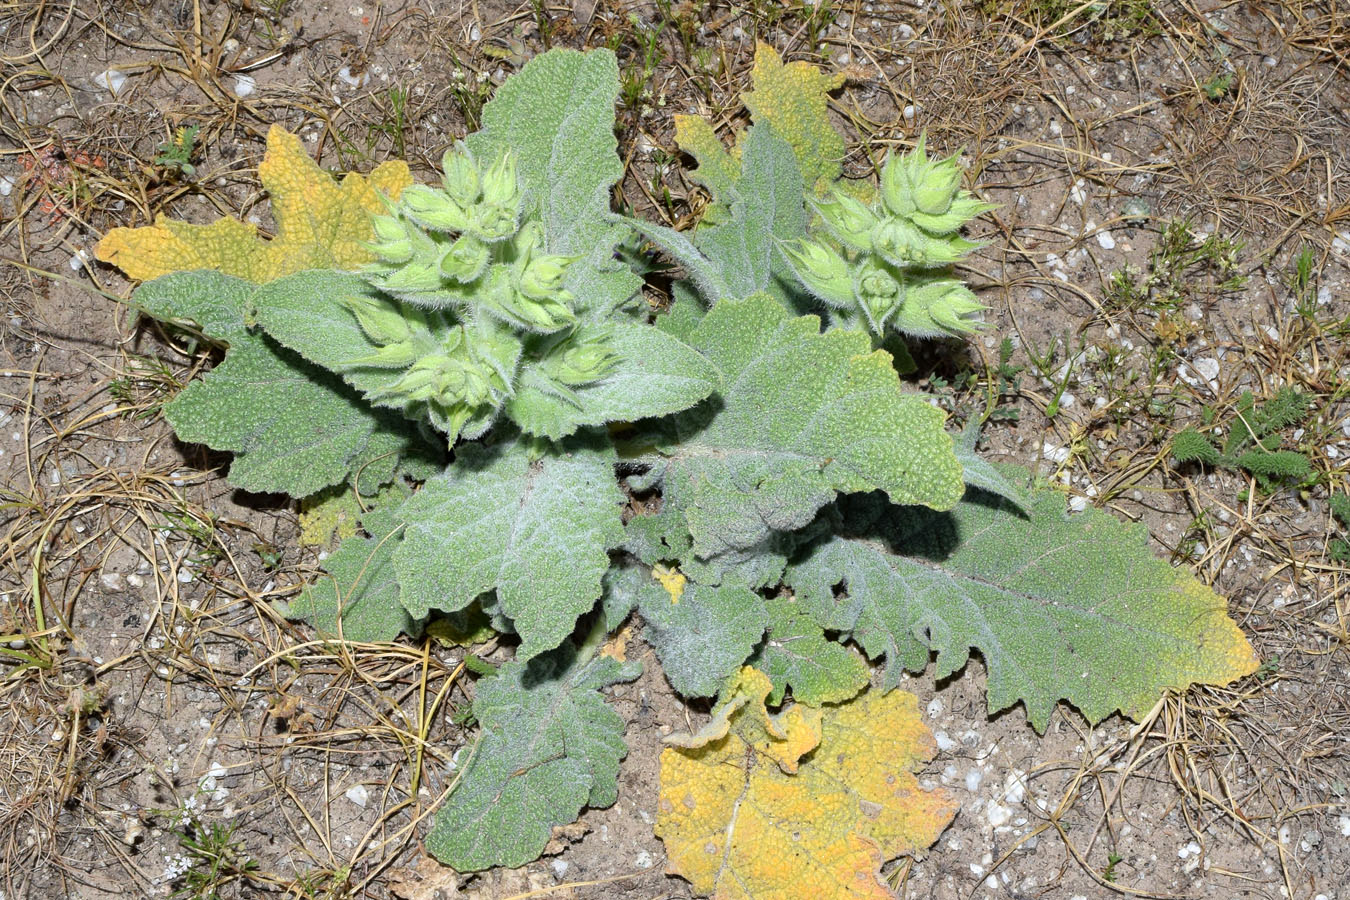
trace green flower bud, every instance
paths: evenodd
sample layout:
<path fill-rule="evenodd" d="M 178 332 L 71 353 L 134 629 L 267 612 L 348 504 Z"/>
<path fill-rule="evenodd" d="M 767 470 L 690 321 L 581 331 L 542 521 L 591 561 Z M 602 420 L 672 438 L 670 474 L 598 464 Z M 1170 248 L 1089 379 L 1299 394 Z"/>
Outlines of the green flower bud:
<path fill-rule="evenodd" d="M 477 163 L 461 142 L 446 151 L 442 158 L 443 177 L 442 181 L 449 196 L 464 208 L 469 208 L 475 205 L 479 199 L 481 187 Z"/>
<path fill-rule="evenodd" d="M 783 245 L 783 251 L 799 280 L 808 291 L 828 304 L 840 308 L 846 307 L 855 301 L 853 279 L 846 260 L 836 251 L 819 243 L 802 240 L 795 246 Z"/>
<path fill-rule="evenodd" d="M 403 211 L 412 219 L 425 227 L 441 231 L 454 232 L 461 232 L 470 226 L 469 217 L 463 207 L 444 192 L 424 185 L 413 185 L 404 190 L 400 199 Z"/>
<path fill-rule="evenodd" d="M 558 290 L 544 297 L 538 298 L 531 298 L 513 290 L 513 296 L 504 304 L 505 310 L 520 325 L 532 331 L 547 333 L 557 331 L 574 323 L 576 317 L 571 305 L 575 298 L 566 290 Z"/>
<path fill-rule="evenodd" d="M 855 274 L 856 292 L 860 307 L 868 319 L 876 333 L 880 334 L 886 321 L 900 305 L 901 295 L 901 286 L 896 277 L 879 265 L 869 260 L 863 263 Z"/>
<path fill-rule="evenodd" d="M 561 288 L 567 268 L 577 258 L 557 255 L 537 255 L 529 260 L 520 276 L 518 286 L 521 293 L 533 299 L 542 299 L 558 292 Z"/>
<path fill-rule="evenodd" d="M 908 216 L 917 209 L 910 169 L 905 158 L 888 154 L 882 169 L 880 179 L 882 199 L 885 207 L 893 214 L 899 216 Z"/>
<path fill-rule="evenodd" d="M 411 330 L 399 307 L 393 303 L 373 297 L 361 295 L 353 295 L 342 298 L 339 302 L 355 316 L 363 332 L 370 340 L 378 345 L 394 344 L 409 340 L 412 336 Z"/>
<path fill-rule="evenodd" d="M 376 352 L 352 361 L 353 366 L 396 369 L 406 368 L 414 364 L 421 356 L 421 352 L 414 341 L 409 340 L 396 343 L 391 343 L 381 347 Z"/>
<path fill-rule="evenodd" d="M 935 337 L 953 334 L 960 335 L 978 330 L 983 324 L 968 317 L 985 308 L 961 281 L 942 279 L 919 285 L 906 292 L 903 306 L 894 321 L 895 328 L 918 337 Z"/>
<path fill-rule="evenodd" d="M 872 235 L 873 243 L 877 251 L 891 263 L 898 266 L 923 265 L 927 264 L 926 246 L 927 240 L 920 230 L 903 217 L 889 217 L 878 224 Z"/>
<path fill-rule="evenodd" d="M 914 196 L 916 206 L 919 212 L 931 215 L 939 215 L 948 211 L 960 188 L 961 174 L 956 154 L 944 160 L 925 164 L 915 183 Z"/>
<path fill-rule="evenodd" d="M 987 203 L 966 195 L 955 198 L 945 213 L 938 215 L 932 215 L 916 210 L 910 217 L 915 224 L 931 234 L 944 235 L 957 231 L 971 219 L 985 212 L 998 208 L 997 204 Z"/>
<path fill-rule="evenodd" d="M 617 358 L 607 345 L 599 342 L 591 341 L 567 347 L 563 352 L 549 357 L 544 370 L 559 383 L 571 386 L 580 386 L 599 380 L 609 373 L 617 362 Z"/>
<path fill-rule="evenodd" d="M 442 280 L 437 262 L 416 259 L 390 272 L 376 281 L 378 287 L 397 296 L 438 291 L 442 285 Z"/>
<path fill-rule="evenodd" d="M 519 207 L 520 195 L 515 156 L 513 152 L 507 151 L 494 163 L 482 177 L 482 201 L 484 205 L 506 209 L 515 210 Z"/>
<path fill-rule="evenodd" d="M 463 234 L 446 251 L 439 261 L 439 270 L 446 277 L 454 281 L 464 284 L 472 282 L 481 276 L 489 261 L 489 252 L 487 246 L 470 234 Z"/>
<path fill-rule="evenodd" d="M 877 222 L 875 214 L 863 202 L 835 190 L 830 196 L 815 203 L 815 208 L 830 231 L 847 246 L 859 251 L 872 250 L 871 233 Z"/>
<path fill-rule="evenodd" d="M 536 252 L 544 247 L 544 236 L 542 226 L 538 221 L 530 220 L 520 226 L 512 241 L 512 249 L 517 261 L 528 261 Z"/>

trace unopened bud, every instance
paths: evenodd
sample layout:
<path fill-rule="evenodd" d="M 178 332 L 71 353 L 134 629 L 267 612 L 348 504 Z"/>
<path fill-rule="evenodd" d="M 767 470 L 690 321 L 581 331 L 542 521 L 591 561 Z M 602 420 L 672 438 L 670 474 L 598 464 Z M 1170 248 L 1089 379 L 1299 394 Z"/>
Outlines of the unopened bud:
<path fill-rule="evenodd" d="M 462 206 L 468 208 L 476 204 L 480 193 L 480 179 L 477 164 L 461 143 L 447 151 L 442 158 L 443 177 L 442 181 L 449 196 Z"/>
<path fill-rule="evenodd" d="M 882 168 L 880 180 L 882 200 L 886 208 L 893 214 L 899 216 L 908 216 L 917 209 L 910 170 L 904 158 L 889 154 Z"/>
<path fill-rule="evenodd" d="M 570 293 L 564 290 L 557 290 L 543 297 L 533 299 L 516 291 L 507 305 L 507 311 L 511 314 L 524 326 L 530 330 L 542 333 L 550 333 L 572 324 L 576 317 L 571 305 L 574 299 Z"/>
<path fill-rule="evenodd" d="M 400 309 L 393 303 L 374 297 L 359 295 L 351 295 L 341 299 L 340 303 L 355 316 L 362 331 L 374 343 L 378 345 L 394 344 L 411 338 L 411 331 Z"/>
<path fill-rule="evenodd" d="M 873 233 L 873 242 L 878 252 L 894 265 L 900 266 L 915 265 L 922 265 L 926 262 L 925 247 L 926 240 L 920 230 L 904 218 L 892 216 L 879 223 Z"/>
<path fill-rule="evenodd" d="M 956 154 L 947 159 L 929 163 L 920 174 L 914 190 L 914 197 L 917 209 L 925 214 L 939 215 L 948 211 L 960 188 L 961 175 Z"/>
<path fill-rule="evenodd" d="M 561 288 L 567 268 L 575 258 L 556 255 L 539 255 L 530 259 L 519 278 L 519 289 L 525 296 L 536 299 L 541 299 L 555 293 Z"/>
<path fill-rule="evenodd" d="M 866 251 L 872 248 L 871 233 L 877 222 L 875 214 L 862 202 L 836 190 L 829 197 L 816 202 L 815 207 L 828 228 L 838 239 L 848 246 L 860 251 Z"/>
<path fill-rule="evenodd" d="M 856 275 L 857 295 L 863 310 L 876 332 L 880 333 L 886 320 L 900 305 L 901 286 L 897 279 L 883 268 L 869 261 L 860 268 Z"/>
<path fill-rule="evenodd" d="M 403 209 L 409 217 L 425 227 L 441 231 L 454 232 L 462 232 L 469 226 L 469 219 L 464 209 L 445 192 L 422 185 L 414 185 L 405 189 L 400 198 Z"/>
<path fill-rule="evenodd" d="M 471 234 L 464 234 L 459 237 L 446 251 L 439 261 L 440 272 L 449 279 L 464 284 L 472 282 L 482 274 L 488 262 L 489 256 L 488 247 Z"/>
<path fill-rule="evenodd" d="M 800 282 L 814 295 L 833 306 L 842 308 L 854 303 L 854 285 L 847 261 L 836 251 L 819 243 L 802 240 L 794 246 L 784 245 L 783 250 Z"/>
<path fill-rule="evenodd" d="M 560 383 L 572 386 L 578 386 L 591 383 L 601 378 L 611 370 L 617 361 L 610 349 L 601 343 L 589 342 L 567 348 L 564 352 L 550 357 L 545 371 Z"/>
<path fill-rule="evenodd" d="M 985 308 L 961 281 L 943 279 L 919 285 L 906 292 L 904 303 L 894 322 L 897 328 L 909 334 L 920 337 L 932 337 L 973 332 L 981 327 L 981 323 L 968 317 Z"/>

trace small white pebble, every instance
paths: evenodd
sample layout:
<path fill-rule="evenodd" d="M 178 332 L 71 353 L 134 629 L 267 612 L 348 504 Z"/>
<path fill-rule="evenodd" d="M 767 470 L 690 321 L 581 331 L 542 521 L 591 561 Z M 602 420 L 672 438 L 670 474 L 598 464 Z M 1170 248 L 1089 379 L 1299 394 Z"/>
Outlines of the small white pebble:
<path fill-rule="evenodd" d="M 1101 231 L 1096 234 L 1096 240 L 1103 249 L 1107 250 L 1111 250 L 1115 248 L 1116 244 L 1114 237 L 1107 231 Z"/>
<path fill-rule="evenodd" d="M 927 705 L 927 713 L 930 718 L 935 718 L 941 714 L 944 708 L 943 701 L 939 698 L 934 697 Z"/>
<path fill-rule="evenodd" d="M 235 76 L 233 91 L 237 97 L 244 98 L 254 94 L 257 88 L 257 81 L 252 77 L 244 74 L 240 74 Z"/>
<path fill-rule="evenodd" d="M 93 76 L 94 83 L 108 92 L 115 97 L 120 93 L 127 80 L 127 76 L 123 73 L 114 69 L 109 69 Z"/>
<path fill-rule="evenodd" d="M 1075 512 L 1081 512 L 1085 511 L 1089 503 L 1088 499 L 1084 496 L 1073 496 L 1068 503 L 1069 509 Z"/>
<path fill-rule="evenodd" d="M 9 175 L 0 175 L 0 196 L 9 196 L 13 189 L 15 182 Z"/>
<path fill-rule="evenodd" d="M 903 116 L 906 121 L 913 121 L 916 115 L 916 107 L 913 105 L 906 105 L 903 110 Z"/>
<path fill-rule="evenodd" d="M 974 793 L 979 789 L 983 775 L 981 771 L 977 769 L 971 769 L 967 774 L 965 780 L 966 788 L 969 792 Z"/>
<path fill-rule="evenodd" d="M 935 734 L 936 744 L 940 752 L 948 752 L 952 750 L 957 746 L 957 742 L 952 739 L 946 731 L 940 731 Z"/>
<path fill-rule="evenodd" d="M 345 793 L 346 798 L 357 806 L 364 809 L 368 803 L 369 797 L 368 789 L 363 784 L 357 784 L 348 789 Z"/>

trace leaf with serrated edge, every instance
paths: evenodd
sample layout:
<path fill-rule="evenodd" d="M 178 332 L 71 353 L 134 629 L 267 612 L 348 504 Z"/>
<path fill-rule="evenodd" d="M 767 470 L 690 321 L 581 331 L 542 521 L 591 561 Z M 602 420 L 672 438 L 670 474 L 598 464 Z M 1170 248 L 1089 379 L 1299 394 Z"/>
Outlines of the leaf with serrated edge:
<path fill-rule="evenodd" d="M 370 216 L 383 210 L 379 192 L 395 197 L 412 181 L 407 165 L 400 161 L 381 164 L 368 177 L 352 174 L 337 182 L 314 163 L 296 136 L 275 125 L 268 131 L 266 151 L 258 175 L 270 197 L 278 231 L 272 240 L 260 240 L 254 227 L 226 217 L 208 225 L 195 225 L 162 218 L 152 226 L 112 229 L 96 248 L 97 259 L 118 266 L 130 279 L 145 281 L 173 272 L 207 269 L 261 283 L 310 267 L 354 269 L 373 258 L 362 243 L 373 238 Z"/>
<path fill-rule="evenodd" d="M 720 900 L 788 900 L 804 896 L 847 900 L 890 900 L 894 896 L 880 881 L 880 868 L 889 859 L 923 850 L 937 839 L 958 808 L 945 793 L 921 791 L 913 773 L 935 753 L 933 738 L 921 721 L 915 696 L 904 692 L 868 693 L 850 703 L 823 712 L 795 706 L 777 716 L 768 716 L 763 705 L 771 685 L 764 674 L 746 667 L 712 716 L 719 728 L 662 752 L 656 832 L 666 845 L 671 871 L 690 881 L 695 892 Z"/>
<path fill-rule="evenodd" d="M 556 440 L 583 427 L 662 416 L 685 410 L 710 396 L 720 385 L 720 373 L 696 350 L 675 337 L 649 325 L 617 324 L 610 327 L 609 347 L 617 358 L 611 371 L 597 382 L 571 389 L 578 405 L 534 385 L 532 367 L 524 367 L 517 393 L 506 405 L 506 414 L 526 432 Z"/>
<path fill-rule="evenodd" d="M 233 342 L 225 360 L 199 381 L 192 383 L 164 408 L 165 417 L 181 440 L 235 453 L 227 478 L 237 487 L 256 492 L 283 492 L 300 498 L 345 480 L 357 469 L 374 442 L 386 443 L 394 450 L 413 451 L 411 440 L 385 416 L 377 415 L 339 378 L 254 335 L 244 335 Z"/>
<path fill-rule="evenodd" d="M 635 679 L 641 667 L 601 655 L 578 666 L 574 649 L 568 646 L 525 663 L 509 661 L 493 677 L 479 681 L 472 711 L 484 730 L 458 785 L 438 814 L 426 848 L 441 861 L 464 873 L 499 866 L 523 866 L 543 853 L 553 828 L 574 821 L 583 806 L 608 807 L 616 800 L 618 765 L 626 753 L 623 719 L 605 704 L 598 690 L 613 683 Z"/>
<path fill-rule="evenodd" d="M 886 687 L 899 683 L 901 669 L 922 670 L 935 650 L 939 679 L 963 667 L 972 648 L 980 650 L 988 670 L 988 707 L 993 712 L 1023 701 L 1032 725 L 1043 731 L 1057 701 L 1068 700 L 1093 724 L 1117 710 L 1137 719 L 1166 691 L 1196 683 L 1225 684 L 1254 670 L 1258 662 L 1248 641 L 1227 615 L 1223 601 L 1186 571 L 1175 569 L 1149 552 L 1143 527 L 1127 527 L 1098 509 L 1067 516 L 1062 494 L 1045 490 L 1029 496 L 1025 516 L 1009 502 L 979 495 L 945 514 L 918 509 L 888 510 L 877 496 L 858 498 L 844 510 L 844 521 L 857 523 L 858 533 L 829 537 L 789 567 L 786 579 L 823 627 L 849 631 L 871 658 L 887 657 Z M 847 593 L 837 598 L 834 589 L 842 583 Z"/>
<path fill-rule="evenodd" d="M 663 670 L 674 689 L 684 696 L 711 696 L 717 693 L 726 677 L 736 671 L 749 655 L 764 633 L 767 615 L 763 599 L 746 587 L 734 583 L 715 587 L 690 585 L 678 598 L 674 598 L 659 586 L 640 592 L 638 611 L 652 629 L 649 639 L 662 663 Z"/>
<path fill-rule="evenodd" d="M 767 601 L 769 620 L 764 643 L 751 661 L 752 665 L 766 674 L 774 685 L 768 701 L 772 706 L 780 704 L 787 688 L 791 688 L 793 699 L 811 706 L 841 702 L 854 696 L 868 684 L 870 671 L 859 654 L 835 641 L 826 638 L 820 626 L 788 596 L 775 596 Z"/>
<path fill-rule="evenodd" d="M 523 441 L 492 448 L 467 443 L 456 448 L 456 460 L 443 474 L 432 479 L 402 508 L 407 528 L 395 558 L 404 606 L 417 618 L 434 609 L 453 611 L 463 608 L 483 593 L 495 590 L 503 610 L 523 639 L 517 655 L 523 660 L 556 646 L 570 633 L 579 616 L 591 609 L 602 595 L 602 577 L 611 564 L 606 551 L 618 546 L 624 537 L 620 514 L 624 499 L 613 478 L 614 450 L 589 436 L 559 445 L 533 460 Z"/>
<path fill-rule="evenodd" d="M 784 64 L 778 53 L 769 45 L 759 42 L 751 75 L 754 89 L 745 95 L 744 101 L 756 124 L 768 123 L 791 144 L 806 184 L 821 192 L 840 177 L 845 150 L 843 138 L 830 123 L 827 114 L 828 94 L 844 84 L 843 74 L 826 75 L 808 62 L 798 61 Z"/>
<path fill-rule="evenodd" d="M 804 526 L 838 493 L 884 489 L 894 502 L 950 508 L 965 489 L 950 437 L 942 430 L 944 415 L 917 395 L 905 395 L 885 353 L 872 351 L 867 335 L 842 331 L 820 332 L 817 317 L 793 318 L 772 299 L 760 295 L 743 301 L 723 301 L 714 306 L 696 328 L 690 341 L 722 371 L 724 385 L 717 408 L 697 408 L 677 420 L 682 440 L 664 451 L 664 496 L 686 520 L 698 555 L 704 557 L 758 543 L 774 530 L 791 531 Z"/>
<path fill-rule="evenodd" d="M 401 633 L 415 633 L 417 623 L 400 604 L 397 580 L 392 563 L 393 552 L 399 541 L 400 524 L 396 501 L 392 507 L 382 507 L 362 517 L 361 524 L 371 537 L 349 537 L 322 563 L 326 574 L 288 606 L 287 617 L 309 621 L 320 633 L 342 636 L 347 641 L 368 642 L 391 641 Z"/>

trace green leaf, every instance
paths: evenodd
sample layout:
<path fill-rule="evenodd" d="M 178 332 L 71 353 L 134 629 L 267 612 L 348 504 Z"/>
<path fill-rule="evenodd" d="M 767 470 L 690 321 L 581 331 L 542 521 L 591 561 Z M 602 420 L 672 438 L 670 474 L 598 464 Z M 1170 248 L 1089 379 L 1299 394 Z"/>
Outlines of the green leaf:
<path fill-rule="evenodd" d="M 482 111 L 482 130 L 466 138 L 470 149 L 481 159 L 494 159 L 507 150 L 515 152 L 518 172 L 526 191 L 541 210 L 550 253 L 588 254 L 617 233 L 609 223 L 610 190 L 624 172 L 614 131 L 614 110 L 619 91 L 618 65 L 614 54 L 605 49 L 584 53 L 558 48 L 531 60 L 501 87 Z"/>
<path fill-rule="evenodd" d="M 763 635 L 767 620 L 767 612 L 763 599 L 743 585 L 728 583 L 715 587 L 689 585 L 680 597 L 674 598 L 653 581 L 654 588 L 639 593 L 639 612 L 651 628 L 649 640 L 661 661 L 663 670 L 674 689 L 684 696 L 714 696 L 726 678 L 738 670 Z"/>
<path fill-rule="evenodd" d="M 160 320 L 191 324 L 210 340 L 229 343 L 249 335 L 245 319 L 255 285 L 248 281 L 210 270 L 169 273 L 142 285 L 133 294 L 131 304 L 144 313 Z"/>
<path fill-rule="evenodd" d="M 570 398 L 549 390 L 533 366 L 525 366 L 515 397 L 507 403 L 506 412 L 525 432 L 553 439 L 564 437 L 583 427 L 666 415 L 685 410 L 710 396 L 721 385 L 718 371 L 697 350 L 675 337 L 649 325 L 617 324 L 610 327 L 610 348 L 617 358 L 614 368 L 600 381 L 572 389 Z"/>
<path fill-rule="evenodd" d="M 1197 431 L 1191 428 L 1187 428 L 1173 436 L 1172 453 L 1179 462 L 1199 461 L 1208 465 L 1219 465 L 1223 458 L 1219 451 L 1207 438 Z"/>
<path fill-rule="evenodd" d="M 995 466 L 987 461 L 975 451 L 980 431 L 980 423 L 972 418 L 963 431 L 954 438 L 954 452 L 962 466 L 964 480 L 967 485 L 1009 500 L 1020 507 L 1026 507 L 1026 492 L 1012 482 Z"/>
<path fill-rule="evenodd" d="M 782 702 L 787 688 L 791 687 L 794 700 L 811 706 L 841 702 L 852 698 L 868 684 L 870 675 L 868 666 L 859 654 L 835 641 L 826 638 L 820 626 L 791 597 L 779 596 L 768 600 L 769 623 L 764 643 L 749 664 L 768 675 L 774 685 L 768 703 L 775 706 Z"/>
<path fill-rule="evenodd" d="M 1145 528 L 1125 526 L 1098 509 L 1067 516 L 1064 496 L 1051 490 L 1031 494 L 1024 514 L 1007 501 L 979 494 L 945 514 L 917 508 L 890 509 L 877 494 L 839 503 L 845 530 L 818 543 L 789 567 L 786 579 L 821 627 L 849 632 L 871 658 L 886 657 L 885 688 L 897 685 L 902 668 L 918 672 L 928 664 L 930 650 L 937 653 L 937 677 L 943 678 L 964 667 L 971 649 L 979 649 L 988 669 L 988 706 L 993 712 L 1023 701 L 1033 726 L 1043 731 L 1058 700 L 1069 701 L 1094 723 L 1118 709 L 1135 719 L 1149 709 L 1163 691 L 1199 683 L 1223 684 L 1252 671 L 1258 663 L 1247 640 L 1227 616 L 1223 600 L 1187 573 L 1173 568 L 1149 552 Z"/>
<path fill-rule="evenodd" d="M 499 866 L 516 867 L 535 860 L 542 852 L 555 826 L 572 823 L 584 806 L 607 807 L 616 800 L 618 765 L 626 753 L 623 719 L 605 704 L 598 690 L 611 684 L 636 678 L 641 668 L 603 655 L 581 664 L 570 646 L 525 663 L 507 662 L 494 677 L 479 680 L 472 711 L 484 730 L 459 784 L 437 816 L 435 826 L 425 841 L 429 852 L 461 873 Z"/>
<path fill-rule="evenodd" d="M 702 320 L 690 340 L 721 370 L 724 384 L 718 403 L 699 407 L 676 420 L 681 440 L 666 447 L 658 466 L 666 501 L 685 518 L 696 554 L 705 558 L 730 549 L 751 547 L 775 530 L 790 531 L 803 527 L 839 492 L 885 490 L 894 502 L 950 508 L 965 489 L 951 439 L 943 430 L 944 414 L 918 396 L 904 393 L 885 353 L 872 351 L 867 335 L 839 330 L 821 333 L 815 316 L 793 318 L 771 299 L 761 295 L 742 301 L 721 301 Z"/>
<path fill-rule="evenodd" d="M 511 618 L 523 641 L 517 653 L 522 660 L 554 647 L 570 634 L 579 616 L 591 609 L 602 594 L 602 577 L 611 564 L 607 552 L 624 540 L 620 514 L 624 499 L 613 479 L 614 450 L 595 439 L 569 441 L 533 459 L 525 442 L 515 441 L 503 448 L 467 443 L 456 448 L 456 460 L 444 474 L 430 480 L 402 509 L 407 528 L 394 560 L 402 590 L 401 602 L 415 618 L 425 616 L 430 609 L 453 611 L 464 608 L 481 594 L 495 589 L 503 613 Z"/>
<path fill-rule="evenodd" d="M 407 456 L 425 460 L 437 454 L 399 419 L 370 409 L 355 392 L 338 378 L 248 329 L 247 316 L 256 286 L 247 281 L 211 271 L 172 273 L 145 284 L 133 294 L 133 303 L 156 317 L 193 324 L 211 339 L 230 344 L 225 360 L 200 380 L 188 386 L 165 409 L 165 416 L 181 440 L 236 454 L 228 475 L 233 485 L 254 492 L 282 492 L 301 498 L 360 474 L 363 490 L 369 494 L 389 479 Z"/>
<path fill-rule="evenodd" d="M 347 538 L 324 562 L 322 568 L 327 573 L 289 605 L 286 617 L 306 620 L 319 632 L 358 642 L 389 642 L 401 633 L 416 634 L 418 621 L 410 617 L 399 601 L 399 588 L 391 557 L 400 540 L 401 525 L 396 504 L 375 510 L 362 517 L 361 525 L 371 536 Z"/>
<path fill-rule="evenodd" d="M 719 270 L 728 297 L 743 298 L 760 291 L 767 291 L 789 306 L 797 281 L 779 248 L 783 244 L 803 237 L 807 231 L 802 176 L 791 147 L 768 126 L 760 125 L 751 129 L 745 138 L 742 156 L 742 172 L 732 194 L 729 221 L 696 232 L 694 243 Z M 710 303 L 721 298 L 713 296 L 707 298 Z"/>

